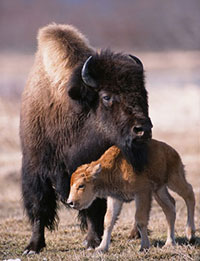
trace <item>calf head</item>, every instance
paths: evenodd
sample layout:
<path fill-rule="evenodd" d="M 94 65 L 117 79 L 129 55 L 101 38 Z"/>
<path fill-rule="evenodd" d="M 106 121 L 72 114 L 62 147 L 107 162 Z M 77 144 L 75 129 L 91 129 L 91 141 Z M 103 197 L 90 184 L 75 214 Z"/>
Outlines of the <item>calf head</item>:
<path fill-rule="evenodd" d="M 93 166 L 91 165 L 86 164 L 81 166 L 72 174 L 71 178 L 70 189 L 70 193 L 67 202 L 70 206 L 71 207 L 79 210 L 86 209 L 90 206 L 95 199 L 97 195 L 97 191 L 95 191 L 95 186 L 94 186 L 97 175 L 101 170 L 101 165 L 99 164 Z"/>
<path fill-rule="evenodd" d="M 145 144 L 152 136 L 152 124 L 148 114 L 148 96 L 145 88 L 143 66 L 140 60 L 132 55 L 114 54 L 108 51 L 105 51 L 88 58 L 84 64 L 77 67 L 76 71 L 73 75 L 68 93 L 71 98 L 78 101 L 80 105 L 88 109 L 89 113 L 88 128 L 92 128 L 110 142 L 110 145 L 115 145 L 120 148 L 129 162 L 131 162 L 135 170 L 141 171 L 146 162 L 146 156 L 147 152 Z"/>

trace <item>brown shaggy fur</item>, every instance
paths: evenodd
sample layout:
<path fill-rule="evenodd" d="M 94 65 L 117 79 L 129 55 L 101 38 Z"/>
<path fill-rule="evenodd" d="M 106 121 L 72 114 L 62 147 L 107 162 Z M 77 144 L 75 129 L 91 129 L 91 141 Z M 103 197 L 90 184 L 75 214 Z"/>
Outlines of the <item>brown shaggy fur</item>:
<path fill-rule="evenodd" d="M 55 83 L 66 82 L 72 71 L 72 70 L 77 64 L 81 60 L 83 60 L 93 51 L 84 35 L 79 32 L 75 27 L 68 25 L 62 25 L 52 24 L 47 27 L 45 27 L 39 30 L 38 39 L 38 48 L 41 53 L 44 65 L 45 70 L 51 80 Z M 70 47 L 73 46 L 73 49 Z"/>
<path fill-rule="evenodd" d="M 35 61 L 22 96 L 20 127 L 20 135 L 23 155 L 22 164 L 22 191 L 24 206 L 32 225 L 32 236 L 24 254 L 37 253 L 45 246 L 45 238 L 44 234 L 45 228 L 52 229 L 56 226 L 58 199 L 65 204 L 68 197 L 70 186 L 70 176 L 78 166 L 98 159 L 110 146 L 115 145 L 121 148 L 130 162 L 134 163 L 134 167 L 138 173 L 144 168 L 147 158 L 146 141 L 151 138 L 151 131 L 152 125 L 148 113 L 148 96 L 145 88 L 143 67 L 139 59 L 127 54 L 117 53 L 108 50 L 97 52 L 88 44 L 88 40 L 75 28 L 69 25 L 63 25 L 51 24 L 39 30 L 38 39 L 38 49 L 35 56 Z M 88 233 L 86 239 L 88 248 L 98 246 L 103 232 L 103 223 L 106 210 L 106 199 L 96 199 L 89 209 L 78 212 L 82 227 L 88 228 Z M 91 80 L 96 85 L 90 85 Z"/>
<path fill-rule="evenodd" d="M 188 213 L 188 218 L 186 232 L 188 239 L 192 240 L 195 234 L 194 215 L 195 200 L 192 186 L 188 184 L 185 178 L 184 168 L 179 155 L 173 148 L 166 144 L 155 140 L 151 140 L 148 145 L 149 158 L 148 165 L 140 176 L 135 173 L 132 167 L 125 159 L 122 153 L 118 148 L 114 146 L 107 150 L 99 160 L 79 167 L 73 174 L 71 178 L 71 188 L 68 203 L 73 207 L 77 209 L 82 209 L 89 206 L 96 197 L 109 197 L 107 211 L 104 223 L 104 235 L 101 243 L 97 250 L 107 251 L 108 249 L 112 228 L 121 209 L 122 203 L 135 199 L 136 203 L 136 213 L 135 217 L 136 223 L 134 230 L 139 229 L 142 239 L 141 246 L 141 250 L 149 247 L 149 242 L 147 234 L 147 226 L 151 203 L 151 194 L 153 193 L 155 198 L 165 213 L 168 224 L 168 236 L 166 245 L 175 243 L 174 238 L 175 206 L 175 201 L 169 193 L 166 187 L 167 186 L 181 196 L 186 202 Z"/>

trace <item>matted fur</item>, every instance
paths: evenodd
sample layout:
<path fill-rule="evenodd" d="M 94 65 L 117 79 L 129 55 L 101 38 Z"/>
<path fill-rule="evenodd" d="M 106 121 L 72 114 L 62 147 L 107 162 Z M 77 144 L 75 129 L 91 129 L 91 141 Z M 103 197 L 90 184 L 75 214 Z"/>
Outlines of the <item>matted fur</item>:
<path fill-rule="evenodd" d="M 193 240 L 195 233 L 194 216 L 195 200 L 192 186 L 186 181 L 184 169 L 180 156 L 173 148 L 166 144 L 155 140 L 151 140 L 148 145 L 148 164 L 140 175 L 136 174 L 132 166 L 127 162 L 122 153 L 118 148 L 114 146 L 110 148 L 102 155 L 100 159 L 94 162 L 80 166 L 72 175 L 70 185 L 71 187 L 68 202 L 73 208 L 82 209 L 89 207 L 96 197 L 109 198 L 107 210 L 104 222 L 104 233 L 102 241 L 97 250 L 107 251 L 109 245 L 111 232 L 117 217 L 121 209 L 122 202 L 127 202 L 135 199 L 136 203 L 136 212 L 135 216 L 136 222 L 132 234 L 136 234 L 138 228 L 142 239 L 141 246 L 141 250 L 149 247 L 149 242 L 147 234 L 147 227 L 151 203 L 151 194 L 153 193 L 155 198 L 165 213 L 168 224 L 168 235 L 166 245 L 175 243 L 174 238 L 175 208 L 175 201 L 168 191 L 166 185 L 181 196 L 185 201 L 187 206 L 188 216 L 186 234 L 189 240 Z"/>

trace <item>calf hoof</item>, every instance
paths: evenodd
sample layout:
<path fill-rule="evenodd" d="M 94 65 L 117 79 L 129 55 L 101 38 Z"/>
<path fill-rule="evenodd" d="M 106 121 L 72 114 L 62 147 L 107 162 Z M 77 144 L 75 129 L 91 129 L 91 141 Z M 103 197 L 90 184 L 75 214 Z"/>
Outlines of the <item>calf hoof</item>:
<path fill-rule="evenodd" d="M 133 229 L 130 234 L 128 238 L 131 239 L 137 239 L 141 238 L 139 231 L 137 229 Z"/>
<path fill-rule="evenodd" d="M 102 247 L 98 246 L 100 247 L 95 248 L 95 251 L 104 253 L 107 252 L 108 252 L 108 247 Z"/>
<path fill-rule="evenodd" d="M 196 239 L 195 236 L 191 236 L 193 237 L 189 239 L 189 244 L 194 245 L 196 243 Z"/>
<path fill-rule="evenodd" d="M 195 238 L 195 229 L 191 229 L 190 227 L 188 228 L 186 228 L 186 236 L 189 242 L 189 244 L 195 244 L 196 239 Z"/>
<path fill-rule="evenodd" d="M 175 240 L 167 240 L 164 246 L 162 247 L 165 248 L 172 246 L 176 246 L 176 244 Z"/>
<path fill-rule="evenodd" d="M 142 243 L 139 251 L 141 252 L 146 251 L 148 251 L 150 247 L 150 243 L 149 242 L 145 242 L 143 243 Z"/>
<path fill-rule="evenodd" d="M 137 239 L 141 238 L 141 236 L 137 228 L 138 227 L 134 227 L 131 232 L 128 238 L 131 239 Z M 151 233 L 151 232 L 148 228 L 147 230 L 147 234 L 150 235 Z"/>
<path fill-rule="evenodd" d="M 149 251 L 149 247 L 141 247 L 139 251 L 142 252 L 148 252 Z"/>

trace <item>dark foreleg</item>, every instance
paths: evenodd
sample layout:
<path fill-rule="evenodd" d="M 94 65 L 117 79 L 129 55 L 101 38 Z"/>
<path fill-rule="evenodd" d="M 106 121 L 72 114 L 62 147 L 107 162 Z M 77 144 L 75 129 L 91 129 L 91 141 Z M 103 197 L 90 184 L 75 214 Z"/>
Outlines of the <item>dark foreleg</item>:
<path fill-rule="evenodd" d="M 106 211 L 106 200 L 104 199 L 96 199 L 93 203 L 89 208 L 85 210 L 81 210 L 79 213 L 79 218 L 81 222 L 81 227 L 83 228 L 87 228 L 88 232 L 86 238 L 86 243 L 87 248 L 94 248 L 98 246 L 100 244 L 102 235 L 103 235 L 104 223 L 104 218 Z"/>
<path fill-rule="evenodd" d="M 44 233 L 45 227 L 51 230 L 53 229 L 56 223 L 56 219 L 57 215 L 56 216 L 57 206 L 57 197 L 49 178 L 46 178 L 38 173 L 31 173 L 24 169 L 23 167 L 22 172 L 22 188 L 23 200 L 24 206 L 30 221 L 32 225 L 32 236 L 30 242 L 26 248 L 24 254 L 39 253 L 42 248 L 45 247 L 45 240 Z"/>

